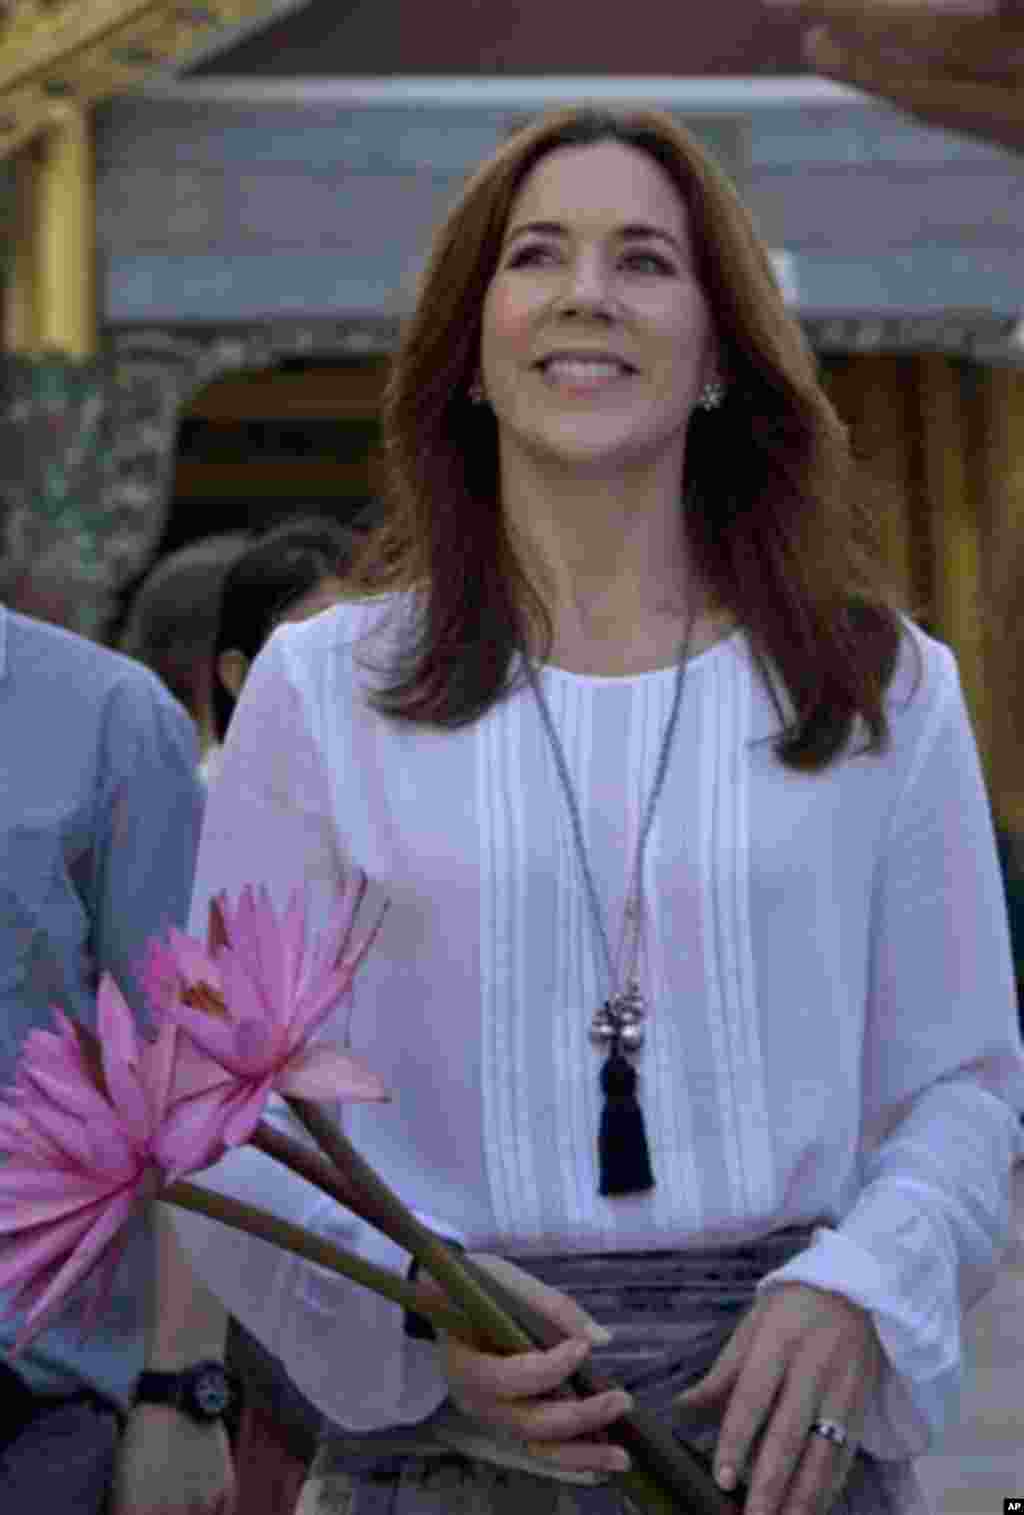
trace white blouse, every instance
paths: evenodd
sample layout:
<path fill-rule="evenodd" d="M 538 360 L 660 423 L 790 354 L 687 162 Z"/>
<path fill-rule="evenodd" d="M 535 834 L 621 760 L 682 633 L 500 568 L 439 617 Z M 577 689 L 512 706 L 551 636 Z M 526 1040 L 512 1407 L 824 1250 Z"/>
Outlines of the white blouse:
<path fill-rule="evenodd" d="M 392 598 L 341 606 L 275 632 L 248 676 L 208 798 L 189 929 L 203 935 L 211 894 L 266 882 L 279 905 L 303 881 L 316 922 L 339 891 L 345 867 L 362 866 L 370 880 L 359 936 L 391 898 L 382 930 L 356 980 L 353 1008 L 339 1008 L 327 1032 L 376 1069 L 394 1094 L 391 1104 L 347 1106 L 343 1124 L 361 1151 L 425 1221 L 472 1249 L 523 1259 L 548 1252 L 665 1249 L 737 1244 L 821 1216 L 811 1246 L 761 1284 L 794 1279 L 845 1295 L 871 1312 L 887 1357 L 862 1441 L 884 1459 L 922 1454 L 956 1416 L 961 1376 L 961 1314 L 991 1287 L 1010 1232 L 1010 1169 L 1023 1144 L 1024 1070 L 1007 916 L 990 810 L 953 653 L 909 621 L 888 703 L 893 741 L 885 755 L 858 755 L 867 735 L 859 719 L 845 753 L 821 774 L 799 774 L 780 765 L 768 741 L 781 727 L 741 629 L 690 661 L 668 772 L 649 835 L 644 875 L 648 922 L 638 975 L 652 1010 L 637 1067 L 656 1188 L 624 1198 L 598 1195 L 599 1051 L 588 1041 L 589 1018 L 609 989 L 550 740 L 529 685 L 455 732 L 391 722 L 371 712 L 359 695 L 375 678 L 358 665 L 353 642 L 400 602 Z M 433 1344 L 405 1338 L 399 1308 L 322 1270 L 197 1216 L 175 1213 L 200 1274 L 326 1414 L 349 1431 L 419 1422 L 447 1393 Z M 582 676 L 546 666 L 539 672 L 577 796 L 587 851 L 614 955 L 636 843 L 673 699 L 674 669 L 623 677 Z M 407 1255 L 262 1154 L 246 1148 L 227 1156 L 203 1181 L 294 1219 L 404 1273 Z M 389 634 L 381 633 L 366 651 L 383 668 Z"/>

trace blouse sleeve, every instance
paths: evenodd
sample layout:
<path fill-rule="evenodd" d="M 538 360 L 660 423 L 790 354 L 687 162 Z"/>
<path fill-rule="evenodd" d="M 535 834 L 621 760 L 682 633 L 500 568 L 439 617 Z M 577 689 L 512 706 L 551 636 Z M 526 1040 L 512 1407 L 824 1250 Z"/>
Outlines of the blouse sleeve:
<path fill-rule="evenodd" d="M 200 1216 L 175 1209 L 174 1222 L 200 1276 L 247 1329 L 281 1360 L 296 1385 L 327 1417 L 348 1431 L 366 1431 L 425 1420 L 448 1392 L 434 1344 L 405 1336 L 401 1308 L 366 1289 L 264 1242 Z M 305 885 L 309 924 L 316 930 L 343 884 L 344 865 L 332 816 L 329 784 L 299 690 L 289 675 L 287 637 L 297 628 L 281 628 L 256 659 L 233 716 L 220 767 L 211 785 L 198 852 L 189 931 L 205 937 L 209 898 L 225 888 L 233 898 L 245 883 L 265 884 L 279 910 L 294 887 Z M 242 1146 L 200 1177 L 201 1186 L 247 1200 L 324 1236 L 378 1264 L 405 1274 L 409 1255 L 306 1182 L 253 1148 Z M 304 1141 L 309 1138 L 278 1099 L 266 1116 Z M 426 1224 L 461 1242 L 432 1217 L 416 1211 Z M 357 935 L 373 922 L 359 920 Z"/>
<path fill-rule="evenodd" d="M 929 1451 L 958 1411 L 962 1375 L 961 1326 L 962 1314 L 991 1289 L 1010 1237 L 1012 1164 L 1020 1152 L 1020 1114 L 1024 1106 L 1024 1064 L 1005 902 L 990 809 L 955 660 L 949 649 L 935 643 L 941 656 L 940 686 L 889 827 L 875 882 L 870 992 L 863 1060 L 863 1117 L 859 1195 L 836 1228 L 817 1228 L 807 1250 L 761 1281 L 760 1289 L 795 1280 L 843 1295 L 870 1312 L 885 1354 L 883 1376 L 869 1409 L 861 1440 L 869 1453 L 891 1460 Z"/>

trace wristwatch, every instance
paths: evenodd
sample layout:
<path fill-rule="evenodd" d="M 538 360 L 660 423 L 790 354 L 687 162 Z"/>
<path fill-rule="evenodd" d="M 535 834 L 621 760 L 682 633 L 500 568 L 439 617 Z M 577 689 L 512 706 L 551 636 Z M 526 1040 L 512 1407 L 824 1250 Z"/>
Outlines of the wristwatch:
<path fill-rule="evenodd" d="M 207 1424 L 224 1417 L 235 1403 L 239 1390 L 237 1382 L 226 1371 L 222 1363 L 211 1360 L 201 1362 L 184 1371 L 176 1373 L 144 1372 L 139 1375 L 134 1398 L 136 1404 L 165 1404 L 174 1407 L 198 1423 Z"/>

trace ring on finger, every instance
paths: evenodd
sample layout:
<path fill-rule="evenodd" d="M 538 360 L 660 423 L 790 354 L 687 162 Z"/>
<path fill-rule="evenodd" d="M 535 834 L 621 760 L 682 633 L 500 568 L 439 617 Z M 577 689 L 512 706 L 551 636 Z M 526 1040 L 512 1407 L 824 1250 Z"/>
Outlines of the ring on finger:
<path fill-rule="evenodd" d="M 851 1434 L 846 1426 L 841 1421 L 825 1416 L 816 1419 L 812 1424 L 809 1434 L 817 1435 L 835 1444 L 842 1451 L 852 1440 Z"/>
<path fill-rule="evenodd" d="M 807 1451 L 816 1442 L 824 1441 L 828 1444 L 833 1455 L 834 1471 L 829 1484 L 829 1503 L 835 1502 L 846 1483 L 856 1458 L 859 1444 L 852 1431 L 842 1416 L 830 1416 L 823 1414 L 816 1418 L 808 1432 L 806 1440 Z"/>

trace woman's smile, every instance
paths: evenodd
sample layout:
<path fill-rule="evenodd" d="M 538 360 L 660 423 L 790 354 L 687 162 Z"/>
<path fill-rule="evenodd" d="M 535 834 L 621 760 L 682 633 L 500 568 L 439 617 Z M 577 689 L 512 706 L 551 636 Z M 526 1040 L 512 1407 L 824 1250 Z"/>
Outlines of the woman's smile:
<path fill-rule="evenodd" d="M 569 394 L 586 394 L 618 388 L 637 377 L 636 372 L 615 363 L 589 362 L 567 359 L 556 359 L 537 369 L 538 374 L 548 387 Z"/>

